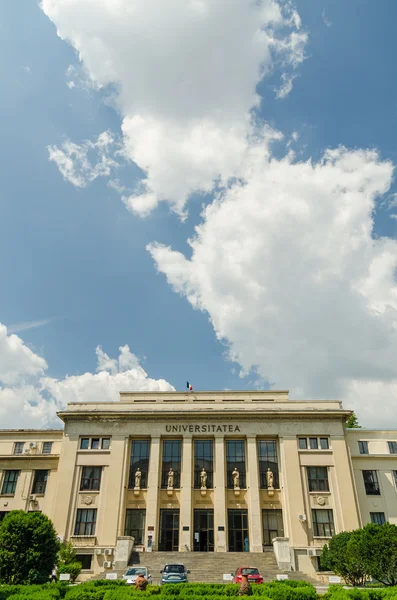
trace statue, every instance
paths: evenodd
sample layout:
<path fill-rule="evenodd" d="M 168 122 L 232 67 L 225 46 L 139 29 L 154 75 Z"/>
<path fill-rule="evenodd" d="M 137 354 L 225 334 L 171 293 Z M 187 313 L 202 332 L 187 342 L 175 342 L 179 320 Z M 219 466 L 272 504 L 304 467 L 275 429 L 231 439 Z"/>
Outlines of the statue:
<path fill-rule="evenodd" d="M 239 476 L 240 478 L 239 472 L 237 469 L 237 467 L 236 466 L 234 470 L 232 473 L 234 488 L 235 489 L 239 489 Z"/>
<path fill-rule="evenodd" d="M 273 487 L 274 477 L 272 472 L 269 467 L 266 473 L 267 485 L 268 489 L 273 489 Z"/>
<path fill-rule="evenodd" d="M 201 489 L 206 489 L 207 475 L 206 471 L 203 466 L 203 468 L 200 475 L 201 487 Z"/>
<path fill-rule="evenodd" d="M 135 487 L 136 489 L 140 489 L 141 479 L 142 474 L 139 467 L 138 467 L 136 472 L 135 473 Z"/>
<path fill-rule="evenodd" d="M 172 467 L 171 467 L 168 474 L 168 488 L 171 489 L 173 488 L 174 482 L 174 473 Z"/>

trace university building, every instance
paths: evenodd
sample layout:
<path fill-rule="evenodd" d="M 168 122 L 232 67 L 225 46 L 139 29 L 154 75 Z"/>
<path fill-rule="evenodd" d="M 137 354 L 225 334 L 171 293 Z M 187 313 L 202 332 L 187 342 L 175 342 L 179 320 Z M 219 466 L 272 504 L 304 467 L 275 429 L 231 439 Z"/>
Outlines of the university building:
<path fill-rule="evenodd" d="M 337 401 L 290 401 L 286 391 L 200 392 L 120 393 L 120 403 L 71 403 L 59 414 L 64 430 L 0 430 L 0 520 L 10 510 L 42 511 L 52 519 L 59 536 L 72 542 L 87 573 L 126 567 L 132 552 L 253 552 L 274 551 L 279 568 L 297 570 L 312 574 L 316 571 L 321 548 L 334 533 L 359 527 L 369 522 L 397 524 L 397 431 L 346 430 L 345 423 L 350 413 Z"/>

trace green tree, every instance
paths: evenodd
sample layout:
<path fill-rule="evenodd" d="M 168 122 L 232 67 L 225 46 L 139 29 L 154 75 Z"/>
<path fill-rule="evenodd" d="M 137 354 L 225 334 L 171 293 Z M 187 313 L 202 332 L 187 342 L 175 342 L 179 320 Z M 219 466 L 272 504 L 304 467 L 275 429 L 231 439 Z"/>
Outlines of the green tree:
<path fill-rule="evenodd" d="M 346 422 L 346 427 L 349 428 L 361 428 L 361 426 L 359 425 L 357 417 L 354 412 L 349 416 L 349 417 Z"/>
<path fill-rule="evenodd" d="M 397 526 L 389 523 L 381 525 L 371 524 L 365 526 L 361 531 L 360 546 L 359 550 L 365 564 L 366 570 L 371 577 L 388 586 L 397 586 Z"/>
<path fill-rule="evenodd" d="M 324 546 L 322 554 L 320 559 L 322 567 L 332 571 L 343 578 L 345 582 L 351 585 L 362 585 L 368 577 L 368 573 L 366 569 L 366 563 L 361 554 L 360 542 L 361 530 L 357 530 L 350 532 L 342 532 L 332 537 L 328 544 Z"/>
<path fill-rule="evenodd" d="M 53 524 L 48 517 L 39 512 L 27 513 L 21 510 L 10 511 L 0 524 L 0 582 L 7 584 L 22 584 L 43 583 L 48 581 L 52 570 L 57 561 L 57 555 L 59 544 Z"/>
<path fill-rule="evenodd" d="M 69 542 L 63 542 L 60 547 L 58 554 L 58 562 L 57 562 L 59 574 L 65 573 L 71 575 L 71 581 L 74 582 L 80 573 L 82 568 L 82 566 L 80 562 L 76 560 L 76 554 L 71 543 Z"/>

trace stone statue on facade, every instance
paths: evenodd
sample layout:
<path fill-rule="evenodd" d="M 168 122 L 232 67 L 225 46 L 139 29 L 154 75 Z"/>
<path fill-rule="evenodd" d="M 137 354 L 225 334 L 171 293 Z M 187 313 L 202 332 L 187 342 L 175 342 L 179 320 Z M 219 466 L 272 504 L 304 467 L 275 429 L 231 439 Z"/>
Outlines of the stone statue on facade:
<path fill-rule="evenodd" d="M 171 467 L 168 473 L 168 486 L 167 484 L 168 489 L 173 489 L 174 483 L 174 472 L 172 468 L 173 467 Z"/>
<path fill-rule="evenodd" d="M 141 478 L 142 474 L 139 467 L 138 467 L 136 472 L 135 473 L 135 489 L 140 489 L 141 482 Z"/>
<path fill-rule="evenodd" d="M 270 467 L 269 467 L 266 473 L 267 485 L 268 489 L 273 489 L 274 487 L 274 477 L 273 473 L 270 469 Z"/>
<path fill-rule="evenodd" d="M 206 489 L 207 475 L 206 471 L 203 466 L 203 468 L 200 474 L 201 489 L 204 490 Z"/>
<path fill-rule="evenodd" d="M 233 472 L 232 471 L 232 475 L 233 481 L 234 489 L 239 489 L 239 481 L 240 475 L 238 470 L 236 466 Z"/>

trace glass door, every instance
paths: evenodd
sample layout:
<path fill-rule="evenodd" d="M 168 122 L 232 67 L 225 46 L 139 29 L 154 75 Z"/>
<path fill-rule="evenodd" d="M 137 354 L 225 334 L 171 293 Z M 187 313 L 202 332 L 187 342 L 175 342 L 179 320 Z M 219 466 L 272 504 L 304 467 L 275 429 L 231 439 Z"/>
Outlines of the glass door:
<path fill-rule="evenodd" d="M 272 540 L 276 537 L 284 537 L 282 509 L 265 509 L 262 511 L 263 531 L 263 540 L 264 546 L 272 546 Z"/>
<path fill-rule="evenodd" d="M 248 510 L 246 509 L 237 510 L 233 509 L 228 509 L 228 530 L 229 552 L 249 552 L 248 522 Z"/>
<path fill-rule="evenodd" d="M 214 552 L 214 530 L 213 526 L 214 514 L 214 510 L 208 509 L 210 510 L 194 510 L 194 533 L 193 550 L 197 552 Z"/>
<path fill-rule="evenodd" d="M 160 527 L 159 550 L 162 551 L 179 551 L 179 509 L 160 509 Z"/>

